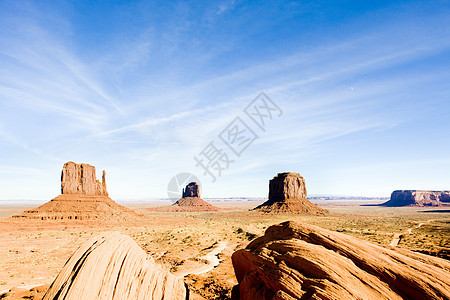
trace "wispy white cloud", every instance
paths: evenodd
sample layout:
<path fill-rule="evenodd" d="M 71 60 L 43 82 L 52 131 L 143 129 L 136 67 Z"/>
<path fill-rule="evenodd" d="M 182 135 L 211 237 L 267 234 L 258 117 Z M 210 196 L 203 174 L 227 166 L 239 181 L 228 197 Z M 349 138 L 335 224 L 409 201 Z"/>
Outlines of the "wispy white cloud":
<path fill-rule="evenodd" d="M 136 179 L 143 187 L 148 180 L 163 186 L 170 175 L 181 169 L 198 172 L 192 158 L 222 131 L 262 89 L 284 109 L 285 114 L 273 123 L 229 172 L 217 186 L 217 190 L 224 191 L 233 178 L 253 174 L 253 170 L 259 170 L 256 180 L 269 176 L 278 165 L 288 166 L 316 160 L 319 152 L 334 140 L 361 133 L 388 131 L 427 111 L 427 101 L 416 100 L 417 87 L 430 86 L 439 78 L 446 78 L 449 74 L 444 70 L 421 73 L 412 67 L 417 63 L 449 51 L 450 43 L 445 37 L 449 30 L 444 26 L 441 33 L 428 26 L 414 26 L 412 32 L 405 32 L 404 28 L 411 26 L 411 20 L 391 20 L 368 29 L 359 29 L 345 37 L 326 41 L 317 46 L 304 46 L 299 43 L 294 47 L 280 48 L 275 54 L 255 56 L 225 64 L 220 62 L 235 49 L 234 40 L 223 40 L 223 47 L 208 47 L 222 44 L 222 40 L 208 41 L 216 21 L 239 7 L 238 1 L 226 1 L 207 7 L 204 18 L 214 15 L 200 25 L 192 20 L 190 8 L 184 4 L 175 5 L 171 17 L 176 21 L 161 25 L 147 22 L 128 36 L 119 35 L 106 46 L 96 48 L 88 55 L 79 49 L 70 20 L 55 14 L 50 16 L 52 27 L 45 22 L 47 15 L 30 2 L 26 17 L 2 13 L 0 40 L 0 115 L 4 121 L 0 139 L 38 156 L 99 161 L 115 170 L 123 170 L 127 176 L 112 177 L 113 185 L 131 187 Z M 116 188 L 121 197 L 126 197 L 127 188 Z M 141 193 L 163 195 L 146 187 Z M 442 16 L 435 16 L 438 24 L 447 24 Z M 200 27 L 202 34 L 193 34 Z M 245 43 L 245 36 L 238 41 Z"/>
<path fill-rule="evenodd" d="M 217 11 L 216 14 L 220 15 L 228 11 L 233 9 L 237 4 L 237 1 L 235 0 L 227 0 L 229 1 L 224 1 L 221 3 L 220 3 Z"/>

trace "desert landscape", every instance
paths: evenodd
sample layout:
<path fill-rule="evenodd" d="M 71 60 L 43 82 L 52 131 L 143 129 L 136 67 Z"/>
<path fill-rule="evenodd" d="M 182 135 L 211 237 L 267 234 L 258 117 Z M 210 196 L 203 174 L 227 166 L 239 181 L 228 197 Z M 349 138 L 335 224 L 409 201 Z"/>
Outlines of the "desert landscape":
<path fill-rule="evenodd" d="M 0 300 L 294 300 L 450 300 L 450 107 L 450 1 L 401 0 L 366 1 L 288 0 L 266 1 L 224 0 L 141 0 L 99 1 L 0 0 Z"/>
<path fill-rule="evenodd" d="M 61 186 L 62 194 L 39 208 L 24 210 L 19 207 L 3 207 L 0 223 L 0 233 L 3 242 L 0 247 L 1 261 L 0 283 L 2 299 L 61 299 L 92 298 L 117 299 L 96 289 L 93 281 L 96 276 L 105 291 L 109 285 L 103 281 L 116 278 L 106 271 L 101 271 L 102 263 L 93 258 L 91 269 L 85 275 L 80 271 L 66 271 L 65 274 L 76 274 L 80 284 L 91 294 L 85 294 L 77 288 L 78 294 L 61 294 L 56 284 L 63 285 L 68 279 L 62 270 L 76 265 L 82 254 L 74 254 L 89 248 L 90 243 L 100 235 L 105 242 L 104 250 L 95 250 L 104 258 L 107 251 L 114 251 L 127 245 L 145 259 L 147 255 L 157 271 L 179 283 L 177 288 L 171 286 L 169 290 L 182 292 L 164 296 L 173 299 L 275 299 L 274 294 L 248 285 L 257 279 L 247 280 L 239 295 L 236 291 L 243 278 L 242 268 L 248 268 L 240 256 L 257 241 L 264 238 L 276 226 L 299 226 L 315 236 L 336 234 L 333 247 L 339 248 L 343 233 L 349 240 L 348 248 L 358 260 L 377 259 L 375 255 L 402 256 L 405 261 L 391 268 L 406 278 L 413 275 L 425 282 L 408 296 L 417 299 L 448 299 L 449 286 L 450 214 L 447 201 L 432 206 L 414 205 L 391 207 L 382 204 L 366 206 L 340 199 L 340 203 L 315 205 L 306 199 L 306 182 L 298 173 L 280 173 L 270 181 L 269 200 L 263 203 L 255 201 L 208 205 L 200 205 L 208 202 L 201 199 L 198 185 L 190 182 L 183 191 L 183 198 L 166 208 L 143 204 L 126 208 L 116 203 L 107 196 L 105 172 L 101 183 L 95 177 L 95 166 L 70 162 L 63 166 Z M 332 280 L 342 291 L 336 290 L 336 286 L 322 287 L 322 297 L 329 299 L 336 297 L 357 298 L 357 293 L 369 298 L 408 299 L 406 292 L 371 282 L 390 272 L 381 271 L 373 280 L 368 277 L 359 278 L 374 291 L 365 291 L 340 274 L 341 282 Z M 306 269 L 296 270 L 304 276 L 311 276 L 315 259 L 302 252 L 296 254 Z M 414 268 L 412 260 L 438 270 L 423 274 L 416 271 L 407 276 L 407 266 Z M 339 269 L 339 261 L 327 267 L 320 265 L 322 271 L 312 277 L 325 279 Z M 158 299 L 163 296 L 139 297 L 124 290 L 119 298 Z M 136 288 L 139 292 L 156 284 L 152 281 Z M 301 298 L 298 291 L 284 297 Z M 314 289 L 305 287 L 305 291 L 312 298 Z M 82 279 L 90 274 L 96 274 L 92 279 Z M 301 291 L 303 285 L 298 282 L 295 286 Z M 106 256 L 106 263 L 113 259 L 121 259 Z M 122 280 L 132 280 L 134 275 L 122 275 L 131 277 Z M 391 259 L 394 265 L 400 258 Z M 327 247 L 315 245 L 325 251 Z M 345 250 L 332 250 L 337 254 Z M 290 293 L 289 288 L 279 288 Z M 142 262 L 134 265 L 145 267 Z M 387 261 L 382 267 L 389 268 Z M 284 279 L 278 278 L 281 286 Z M 432 290 L 437 286 L 438 292 Z"/>

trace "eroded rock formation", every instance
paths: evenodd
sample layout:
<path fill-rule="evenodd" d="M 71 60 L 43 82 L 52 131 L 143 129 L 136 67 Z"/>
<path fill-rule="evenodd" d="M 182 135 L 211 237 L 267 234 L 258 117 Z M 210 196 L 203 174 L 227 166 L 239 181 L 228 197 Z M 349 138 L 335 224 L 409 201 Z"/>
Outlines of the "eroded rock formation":
<path fill-rule="evenodd" d="M 306 186 L 304 178 L 298 173 L 284 172 L 286 173 L 280 173 L 269 181 L 269 200 L 254 209 L 267 213 L 276 213 L 281 212 L 290 213 L 313 214 L 323 214 L 327 212 L 326 210 L 319 207 L 306 199 L 307 195 Z"/>
<path fill-rule="evenodd" d="M 405 206 L 416 206 L 420 207 L 427 206 L 450 206 L 450 191 L 433 191 L 411 190 L 395 190 L 391 195 L 390 200 L 382 204 L 382 206 L 396 207 Z"/>
<path fill-rule="evenodd" d="M 172 211 L 181 211 L 191 212 L 204 211 L 220 211 L 218 207 L 214 206 L 202 199 L 197 197 L 186 197 L 180 199 L 172 205 L 171 210 Z"/>
<path fill-rule="evenodd" d="M 182 194 L 182 198 L 191 197 L 196 197 L 200 198 L 200 192 L 199 185 L 195 182 L 190 182 L 183 190 Z"/>
<path fill-rule="evenodd" d="M 108 197 L 108 193 L 106 187 L 106 172 L 103 170 L 103 175 L 102 182 L 96 179 L 95 171 L 95 167 L 87 164 L 78 164 L 71 162 L 67 162 L 63 167 L 61 181 L 62 194 L 48 202 L 36 208 L 26 211 L 21 214 L 13 217 L 22 218 L 48 220 L 98 220 L 128 222 L 133 222 L 137 218 L 143 217 L 132 210 L 118 204 Z"/>
<path fill-rule="evenodd" d="M 101 183 L 96 177 L 96 170 L 94 166 L 87 164 L 77 164 L 73 162 L 68 162 L 64 164 L 61 177 L 61 194 L 78 194 L 87 195 L 108 196 L 106 185 L 106 173 L 104 170 Z"/>
<path fill-rule="evenodd" d="M 190 182 L 182 192 L 183 197 L 176 202 L 169 208 L 157 208 L 156 210 L 162 211 L 185 212 L 190 212 L 213 211 L 218 211 L 219 209 L 204 200 L 200 198 L 200 192 L 199 185 L 195 182 Z"/>
<path fill-rule="evenodd" d="M 182 300 L 187 299 L 189 292 L 183 281 L 166 271 L 160 269 L 156 266 L 153 258 L 147 254 L 129 237 L 116 232 L 102 234 L 85 243 L 72 255 L 45 294 L 43 300 L 58 299 L 74 300 L 87 299 L 155 299 L 178 299 Z"/>
<path fill-rule="evenodd" d="M 445 260 L 405 250 L 394 251 L 356 238 L 310 225 L 296 223 L 288 221 L 268 228 L 263 236 L 250 243 L 245 249 L 235 252 L 231 257 L 239 285 L 233 289 L 233 299 L 350 299 L 414 299 L 418 300 L 435 299 L 450 299 L 450 263 Z"/>

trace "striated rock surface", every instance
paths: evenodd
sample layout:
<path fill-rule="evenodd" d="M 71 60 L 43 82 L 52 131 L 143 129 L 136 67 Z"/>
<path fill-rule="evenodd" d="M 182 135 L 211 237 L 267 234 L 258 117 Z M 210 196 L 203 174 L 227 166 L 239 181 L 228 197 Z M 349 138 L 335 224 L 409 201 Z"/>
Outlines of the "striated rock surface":
<path fill-rule="evenodd" d="M 380 205 L 389 207 L 412 206 L 422 207 L 427 206 L 450 206 L 450 191 L 433 191 L 411 190 L 395 190 L 391 195 L 390 200 Z"/>
<path fill-rule="evenodd" d="M 269 200 L 254 209 L 266 213 L 289 213 L 312 214 L 323 214 L 327 212 L 326 210 L 321 208 L 307 200 L 307 195 L 305 179 L 298 173 L 285 172 L 287 173 L 280 173 L 269 182 Z"/>
<path fill-rule="evenodd" d="M 96 171 L 95 167 L 88 164 L 77 164 L 73 162 L 68 162 L 64 164 L 61 177 L 61 194 L 78 194 L 89 195 L 108 196 L 106 185 L 106 173 L 107 172 L 103 171 L 103 177 L 101 183 L 96 177 Z"/>
<path fill-rule="evenodd" d="M 165 299 L 188 299 L 189 292 L 183 281 L 166 271 L 159 269 L 155 264 L 154 260 L 129 237 L 116 232 L 101 234 L 82 245 L 71 257 L 67 262 L 50 287 L 43 298 L 44 300 L 57 299 L 75 300 L 86 299 Z"/>
<path fill-rule="evenodd" d="M 343 234 L 308 225 L 288 221 L 268 228 L 263 236 L 250 243 L 245 249 L 235 252 L 231 257 L 239 285 L 233 289 L 233 299 L 350 299 L 413 299 L 417 300 L 436 299 L 450 299 L 450 263 L 445 260 L 405 250 L 395 251 Z"/>
<path fill-rule="evenodd" d="M 12 217 L 19 218 L 49 220 L 94 220 L 115 221 L 132 222 L 138 218 L 143 218 L 144 216 L 138 214 L 132 210 L 118 204 L 108 197 L 105 178 L 106 174 L 103 170 L 103 178 L 102 182 L 97 180 L 95 174 L 95 167 L 87 164 L 78 164 L 71 162 L 64 164 L 61 179 L 62 194 L 48 202 L 36 208 L 26 211 L 18 215 Z"/>
<path fill-rule="evenodd" d="M 195 182 L 190 182 L 183 190 L 182 194 L 182 198 L 191 197 L 196 197 L 200 198 L 200 192 L 199 185 Z"/>

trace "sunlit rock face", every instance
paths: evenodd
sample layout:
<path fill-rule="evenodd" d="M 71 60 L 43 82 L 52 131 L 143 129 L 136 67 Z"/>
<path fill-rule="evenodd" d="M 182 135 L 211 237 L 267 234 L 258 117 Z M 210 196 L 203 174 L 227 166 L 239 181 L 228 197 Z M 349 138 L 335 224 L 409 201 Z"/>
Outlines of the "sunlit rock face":
<path fill-rule="evenodd" d="M 71 256 L 50 287 L 43 298 L 44 300 L 55 299 L 75 300 L 86 299 L 140 299 L 144 300 L 149 299 L 159 300 L 166 299 L 183 300 L 188 298 L 188 291 L 183 280 L 156 266 L 153 258 L 147 254 L 136 243 L 131 237 L 115 232 L 110 233 L 103 233 L 85 243 Z"/>
<path fill-rule="evenodd" d="M 264 213 L 285 213 L 308 214 L 324 214 L 328 211 L 317 206 L 308 200 L 307 199 L 307 194 L 305 180 L 299 173 L 286 172 L 284 173 L 280 173 L 269 181 L 269 200 L 254 209 Z"/>
<path fill-rule="evenodd" d="M 98 181 L 96 177 L 96 170 L 94 166 L 87 164 L 77 164 L 73 162 L 68 162 L 64 164 L 61 177 L 61 194 L 76 194 L 89 195 L 108 196 L 106 184 L 106 173 L 107 172 L 103 171 L 102 182 Z"/>
<path fill-rule="evenodd" d="M 390 200 L 382 204 L 382 206 L 396 207 L 405 206 L 416 206 L 420 207 L 431 206 L 450 206 L 450 191 L 435 191 L 413 190 L 395 190 L 391 195 Z"/>
<path fill-rule="evenodd" d="M 402 249 L 396 250 L 385 248 L 357 238 L 306 224 L 289 221 L 269 227 L 263 236 L 254 240 L 244 249 L 236 251 L 232 256 L 232 261 L 238 283 L 233 290 L 233 299 L 249 300 L 312 299 L 413 299 L 417 300 L 438 299 L 450 299 L 450 263 L 446 260 Z"/>
<path fill-rule="evenodd" d="M 109 198 L 106 185 L 106 172 L 103 170 L 103 175 L 102 182 L 96 179 L 96 172 L 95 167 L 88 164 L 77 164 L 73 162 L 68 162 L 64 164 L 61 175 L 61 195 L 38 207 L 25 211 L 21 214 L 12 217 L 18 218 L 48 220 L 97 220 L 129 223 L 145 217 L 138 214 L 132 210 L 118 204 L 110 198 Z"/>

